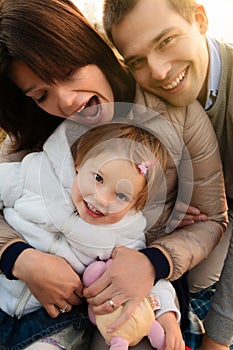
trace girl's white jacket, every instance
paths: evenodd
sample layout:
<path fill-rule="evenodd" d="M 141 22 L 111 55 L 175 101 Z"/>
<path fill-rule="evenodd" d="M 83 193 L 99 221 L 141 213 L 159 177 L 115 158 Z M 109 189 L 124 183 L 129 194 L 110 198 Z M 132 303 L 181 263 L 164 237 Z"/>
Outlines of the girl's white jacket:
<path fill-rule="evenodd" d="M 83 274 L 84 268 L 97 259 L 106 260 L 110 258 L 114 245 L 124 245 L 134 249 L 141 249 L 145 247 L 145 240 L 144 231 L 146 227 L 146 220 L 141 212 L 131 212 L 119 222 L 112 225 L 91 225 L 85 222 L 76 214 L 74 205 L 71 199 L 70 190 L 76 174 L 73 160 L 70 150 L 72 143 L 87 129 L 70 120 L 65 120 L 55 131 L 45 143 L 42 152 L 31 153 L 25 157 L 21 163 L 0 163 L 0 205 L 3 209 L 5 218 L 12 227 L 24 237 L 27 242 L 37 249 L 57 255 L 65 258 L 79 275 Z M 23 282 L 19 280 L 9 280 L 0 274 L 0 308 L 8 314 L 19 318 L 23 315 L 42 307 Z M 171 295 L 170 300 L 174 300 L 175 296 L 172 286 L 165 280 L 165 285 Z M 169 309 L 177 308 L 169 305 Z"/>

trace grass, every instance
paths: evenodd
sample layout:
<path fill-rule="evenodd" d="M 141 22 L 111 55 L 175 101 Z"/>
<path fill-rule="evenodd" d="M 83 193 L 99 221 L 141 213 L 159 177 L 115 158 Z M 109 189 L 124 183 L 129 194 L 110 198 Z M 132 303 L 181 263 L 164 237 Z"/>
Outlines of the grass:
<path fill-rule="evenodd" d="M 2 143 L 5 138 L 6 135 L 4 131 L 0 128 L 0 145 Z"/>

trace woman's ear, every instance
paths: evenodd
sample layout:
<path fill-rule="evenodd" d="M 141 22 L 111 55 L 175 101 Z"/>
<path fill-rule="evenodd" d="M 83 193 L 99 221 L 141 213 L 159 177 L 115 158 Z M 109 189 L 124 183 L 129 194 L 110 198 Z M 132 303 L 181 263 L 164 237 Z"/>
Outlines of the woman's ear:
<path fill-rule="evenodd" d="M 80 167 L 78 166 L 77 165 L 75 169 L 77 174 L 78 174 Z"/>
<path fill-rule="evenodd" d="M 194 16 L 195 16 L 195 20 L 197 23 L 199 27 L 201 35 L 202 34 L 206 34 L 208 27 L 208 17 L 207 17 L 205 9 L 203 5 L 198 4 L 196 8 Z"/>

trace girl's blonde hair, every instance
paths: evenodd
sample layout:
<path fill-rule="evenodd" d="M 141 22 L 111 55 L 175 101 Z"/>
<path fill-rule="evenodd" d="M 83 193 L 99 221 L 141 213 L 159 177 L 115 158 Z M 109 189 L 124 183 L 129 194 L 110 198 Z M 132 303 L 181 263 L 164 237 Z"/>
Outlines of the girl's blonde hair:
<path fill-rule="evenodd" d="M 157 138 L 147 130 L 137 126 L 119 122 L 101 125 L 100 125 L 91 129 L 84 134 L 73 144 L 71 149 L 76 167 L 81 165 L 81 163 L 104 152 L 114 156 L 116 155 L 128 159 L 137 170 L 140 173 L 139 165 L 143 162 L 156 160 L 156 165 L 149 168 L 147 174 L 141 176 L 146 176 L 145 185 L 141 191 L 135 204 L 135 210 L 142 210 L 145 206 L 153 197 L 153 196 L 160 187 L 161 173 L 166 171 L 167 156 L 167 152 L 165 148 Z"/>

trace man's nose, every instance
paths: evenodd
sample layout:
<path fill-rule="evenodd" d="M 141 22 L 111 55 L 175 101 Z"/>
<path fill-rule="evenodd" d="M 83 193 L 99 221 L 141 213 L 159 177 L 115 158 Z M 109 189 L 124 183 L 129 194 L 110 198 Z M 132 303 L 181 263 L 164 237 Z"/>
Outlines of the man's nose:
<path fill-rule="evenodd" d="M 166 79 L 167 75 L 171 68 L 171 64 L 164 57 L 160 55 L 156 52 L 154 52 L 150 54 L 147 59 L 149 68 L 150 70 L 151 77 L 155 80 L 162 80 Z"/>

